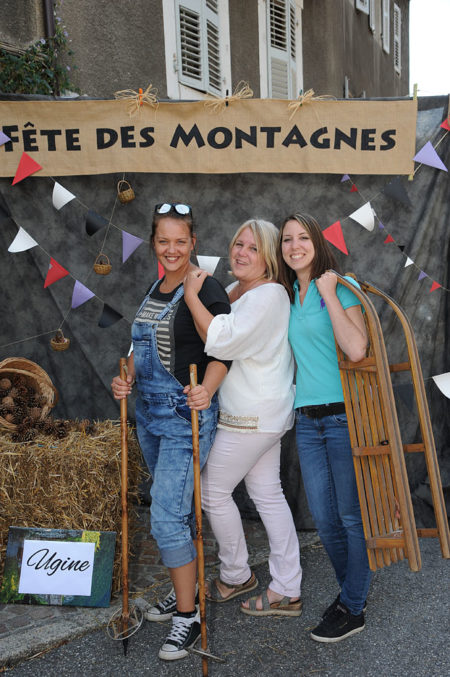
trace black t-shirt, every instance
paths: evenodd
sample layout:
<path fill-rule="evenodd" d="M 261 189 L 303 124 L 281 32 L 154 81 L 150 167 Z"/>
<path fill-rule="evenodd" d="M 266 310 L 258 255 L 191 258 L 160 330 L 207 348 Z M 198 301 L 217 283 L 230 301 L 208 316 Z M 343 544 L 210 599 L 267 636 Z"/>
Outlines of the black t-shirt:
<path fill-rule="evenodd" d="M 211 361 L 221 361 L 229 368 L 232 362 L 219 360 L 215 358 L 207 356 L 204 350 L 204 344 L 196 330 L 193 319 L 183 296 L 159 324 L 157 332 L 158 353 L 163 364 L 183 386 L 189 384 L 189 365 L 193 363 L 197 365 L 198 383 L 202 382 L 207 365 Z M 226 292 L 217 280 L 208 276 L 205 280 L 199 293 L 199 298 L 204 305 L 212 315 L 226 314 L 230 313 L 230 304 Z M 171 301 L 179 287 L 168 293 L 160 293 L 161 280 L 153 291 L 149 301 L 135 318 L 137 322 L 155 322 L 157 316 L 167 303 Z"/>

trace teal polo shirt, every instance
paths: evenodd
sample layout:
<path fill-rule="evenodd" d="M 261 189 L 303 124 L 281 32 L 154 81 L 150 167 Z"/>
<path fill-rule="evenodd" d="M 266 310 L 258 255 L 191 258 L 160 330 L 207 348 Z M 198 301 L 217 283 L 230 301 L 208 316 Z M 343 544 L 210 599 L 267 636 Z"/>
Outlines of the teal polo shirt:
<path fill-rule="evenodd" d="M 299 304 L 298 281 L 294 283 L 295 300 L 291 307 L 289 327 L 289 339 L 297 365 L 295 408 L 302 406 L 318 405 L 336 402 L 342 402 L 344 399 L 331 320 L 326 306 L 319 293 L 314 279 L 309 284 L 303 305 Z M 344 309 L 361 304 L 355 294 L 341 284 L 337 284 L 336 293 Z M 351 278 L 346 276 L 346 280 L 358 287 L 360 286 Z"/>

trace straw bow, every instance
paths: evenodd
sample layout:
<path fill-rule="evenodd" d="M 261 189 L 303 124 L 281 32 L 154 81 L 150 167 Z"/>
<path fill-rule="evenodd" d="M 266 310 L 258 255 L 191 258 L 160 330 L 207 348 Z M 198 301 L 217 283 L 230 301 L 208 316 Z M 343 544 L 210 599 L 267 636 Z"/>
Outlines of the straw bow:
<path fill-rule="evenodd" d="M 157 89 L 153 87 L 150 83 L 144 92 L 140 87 L 138 92 L 131 89 L 128 89 L 117 91 L 114 95 L 116 99 L 126 101 L 128 104 L 128 112 L 130 117 L 132 117 L 138 113 L 143 104 L 148 104 L 154 108 L 158 108 Z"/>
<path fill-rule="evenodd" d="M 230 103 L 243 99 L 252 98 L 254 94 L 248 83 L 244 81 L 240 81 L 237 85 L 233 94 L 222 98 L 210 94 L 205 102 L 205 106 L 213 113 L 217 113 L 222 112 L 225 107 Z"/>
<path fill-rule="evenodd" d="M 310 103 L 314 101 L 318 101 L 335 100 L 335 97 L 331 95 L 314 96 L 314 90 L 309 88 L 304 94 L 301 92 L 296 100 L 292 101 L 288 104 L 288 110 L 292 111 L 289 119 L 291 120 L 297 112 L 301 106 L 307 103 Z"/>

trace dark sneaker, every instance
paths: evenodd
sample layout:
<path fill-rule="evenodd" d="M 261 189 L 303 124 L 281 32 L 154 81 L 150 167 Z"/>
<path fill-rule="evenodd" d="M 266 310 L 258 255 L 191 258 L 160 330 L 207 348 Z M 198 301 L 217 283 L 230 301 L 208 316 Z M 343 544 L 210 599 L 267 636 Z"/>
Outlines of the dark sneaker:
<path fill-rule="evenodd" d="M 322 616 L 322 620 L 326 618 L 331 612 L 334 612 L 340 602 L 340 595 L 338 595 L 331 605 L 326 609 Z M 367 606 L 367 601 L 365 601 L 363 607 L 362 612 L 366 612 Z"/>
<path fill-rule="evenodd" d="M 144 617 L 150 621 L 163 621 L 170 620 L 176 610 L 176 596 L 173 586 L 168 595 L 154 606 L 150 608 L 144 613 Z"/>
<path fill-rule="evenodd" d="M 343 603 L 339 602 L 334 610 L 329 612 L 316 628 L 314 628 L 310 635 L 313 640 L 327 643 L 338 642 L 363 630 L 365 626 L 364 617 L 364 612 L 354 616 Z"/>
<path fill-rule="evenodd" d="M 145 620 L 159 622 L 166 621 L 171 619 L 176 610 L 176 596 L 173 586 L 168 595 L 154 606 L 148 609 L 144 614 Z M 199 602 L 198 593 L 198 585 L 196 588 L 196 595 L 195 602 L 197 610 Z"/>
<path fill-rule="evenodd" d="M 200 624 L 200 615 L 198 611 L 193 617 L 188 618 L 174 614 L 172 618 L 172 628 L 159 652 L 159 658 L 166 660 L 175 660 L 180 659 L 188 655 L 187 649 L 193 646 L 199 638 L 201 633 Z"/>

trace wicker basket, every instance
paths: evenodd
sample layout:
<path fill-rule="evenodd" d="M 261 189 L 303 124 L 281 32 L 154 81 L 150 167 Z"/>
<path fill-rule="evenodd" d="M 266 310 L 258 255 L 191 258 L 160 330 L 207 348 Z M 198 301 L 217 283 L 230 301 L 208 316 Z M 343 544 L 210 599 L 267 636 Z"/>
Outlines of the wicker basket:
<path fill-rule="evenodd" d="M 135 199 L 135 195 L 134 191 L 129 182 L 125 180 L 120 180 L 117 185 L 117 192 L 119 200 L 123 205 Z M 126 185 L 126 188 L 122 187 Z"/>
<path fill-rule="evenodd" d="M 33 388 L 37 395 L 45 399 L 45 404 L 43 405 L 39 420 L 45 419 L 49 413 L 51 408 L 54 407 L 58 400 L 58 394 L 48 374 L 37 364 L 25 358 L 11 357 L 0 362 L 0 378 L 6 377 L 11 379 L 16 375 L 21 375 L 24 379 L 27 386 Z M 17 424 L 9 422 L 0 415 L 0 427 L 13 431 L 19 428 Z"/>
<path fill-rule="evenodd" d="M 93 267 L 95 272 L 100 275 L 107 275 L 111 272 L 112 268 L 108 257 L 104 254 L 99 254 L 97 257 Z"/>

